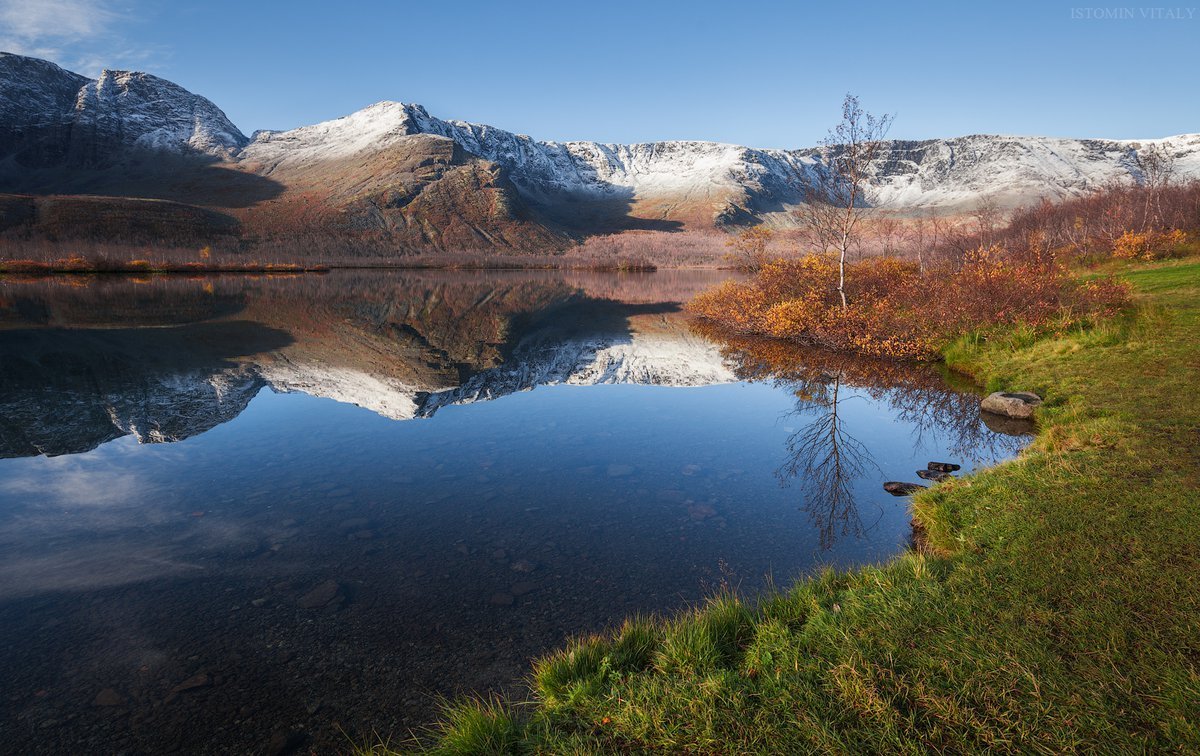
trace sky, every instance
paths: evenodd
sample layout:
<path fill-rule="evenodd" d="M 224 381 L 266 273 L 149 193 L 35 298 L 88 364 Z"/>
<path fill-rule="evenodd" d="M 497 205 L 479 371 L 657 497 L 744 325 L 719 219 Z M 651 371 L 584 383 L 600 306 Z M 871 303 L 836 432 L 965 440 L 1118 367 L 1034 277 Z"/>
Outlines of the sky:
<path fill-rule="evenodd" d="M 0 50 L 45 57 L 81 74 L 96 75 L 104 68 L 146 70 L 212 99 L 244 131 L 289 128 L 341 116 L 383 99 L 423 104 L 435 116 L 482 122 L 540 139 L 639 142 L 667 139 L 715 140 L 759 147 L 803 147 L 817 142 L 838 118 L 843 95 L 854 92 L 868 111 L 895 115 L 892 138 L 929 138 L 982 133 L 1118 138 L 1147 138 L 1200 131 L 1200 99 L 1195 81 L 1200 65 L 1200 8 L 1189 6 L 1086 6 L 1068 2 L 920 3 L 615 0 L 359 2 L 149 2 L 145 0 L 0 0 Z"/>

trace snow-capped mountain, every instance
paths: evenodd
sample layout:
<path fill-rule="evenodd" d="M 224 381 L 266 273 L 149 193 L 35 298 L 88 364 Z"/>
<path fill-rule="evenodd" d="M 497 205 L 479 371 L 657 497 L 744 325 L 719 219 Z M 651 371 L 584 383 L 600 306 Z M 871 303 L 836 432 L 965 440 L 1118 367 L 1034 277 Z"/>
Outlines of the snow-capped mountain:
<path fill-rule="evenodd" d="M 284 132 L 258 132 L 240 157 L 271 163 L 331 160 L 375 151 L 420 133 L 450 138 L 466 152 L 501 165 L 524 195 L 538 202 L 605 198 L 674 199 L 681 203 L 713 202 L 718 213 L 726 201 L 737 202 L 742 210 L 761 214 L 801 202 L 814 172 L 822 169 L 820 154 L 813 148 L 792 150 L 758 149 L 714 142 L 668 141 L 629 145 L 588 142 L 542 142 L 487 125 L 435 118 L 419 105 L 384 101 L 339 119 Z M 1200 133 L 1145 141 L 980 135 L 919 141 L 889 141 L 872 181 L 870 201 L 891 208 L 960 208 L 990 197 L 1007 206 L 1044 197 L 1074 196 L 1117 181 L 1138 181 L 1137 151 L 1151 144 L 1164 146 L 1176 159 L 1180 176 L 1200 178 Z"/>
<path fill-rule="evenodd" d="M 105 70 L 96 81 L 67 71 L 51 62 L 0 52 L 0 156 L 27 168 L 103 166 L 118 162 L 129 152 L 145 151 L 198 155 L 221 159 L 230 159 L 249 141 L 215 104 L 173 83 L 145 73 Z"/>
<path fill-rule="evenodd" d="M 33 58 L 0 53 L 0 192 L 100 194 L 162 198 L 231 210 L 245 229 L 260 237 L 301 232 L 372 234 L 397 246 L 534 248 L 570 244 L 570 237 L 629 229 L 712 228 L 759 221 L 790 224 L 815 171 L 824 170 L 821 153 L 813 148 L 783 150 L 694 141 L 667 141 L 628 145 L 587 142 L 546 142 L 487 125 L 437 118 L 418 105 L 384 101 L 339 119 L 285 131 L 258 131 L 248 140 L 214 103 L 165 80 L 143 73 L 107 71 L 94 81 Z M 925 208 L 946 212 L 965 210 L 987 199 L 1009 208 L 1038 200 L 1079 195 L 1111 183 L 1139 181 L 1138 152 L 1154 143 L 1175 157 L 1178 178 L 1200 178 L 1200 134 L 1145 141 L 979 135 L 919 141 L 890 141 L 871 181 L 868 201 L 901 213 Z M 161 169 L 162 157 L 196 158 L 188 168 Z"/>

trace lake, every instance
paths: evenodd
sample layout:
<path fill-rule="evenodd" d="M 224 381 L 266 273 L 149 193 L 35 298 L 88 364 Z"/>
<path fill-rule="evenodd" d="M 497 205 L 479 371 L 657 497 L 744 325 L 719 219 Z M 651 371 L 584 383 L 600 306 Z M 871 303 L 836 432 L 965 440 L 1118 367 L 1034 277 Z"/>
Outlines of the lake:
<path fill-rule="evenodd" d="M 935 368 L 848 358 L 776 342 L 723 337 L 689 320 L 680 303 L 728 275 L 714 270 L 647 273 L 338 271 L 308 276 L 2 281 L 0 294 L 0 752 L 13 753 L 280 752 L 302 746 L 324 752 L 377 733 L 401 738 L 435 718 L 438 696 L 520 690 L 531 659 L 575 635 L 605 629 L 631 614 L 675 611 L 726 588 L 750 595 L 830 565 L 846 567 L 884 561 L 909 546 L 912 535 L 907 500 L 883 492 L 884 480 L 912 481 L 929 460 L 960 463 L 966 471 L 1014 455 L 1027 443 L 1028 427 L 984 423 L 973 387 Z"/>

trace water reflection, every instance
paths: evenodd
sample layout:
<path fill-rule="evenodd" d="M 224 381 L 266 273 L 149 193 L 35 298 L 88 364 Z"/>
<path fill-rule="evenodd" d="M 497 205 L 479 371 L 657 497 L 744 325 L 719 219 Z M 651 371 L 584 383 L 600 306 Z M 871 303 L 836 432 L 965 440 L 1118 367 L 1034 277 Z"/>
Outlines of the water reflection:
<path fill-rule="evenodd" d="M 431 720 L 437 696 L 518 687 L 530 658 L 573 634 L 600 629 L 628 614 L 675 610 L 723 579 L 753 591 L 828 564 L 845 566 L 884 560 L 906 546 L 910 533 L 907 508 L 879 488 L 885 479 L 908 479 L 931 458 L 982 465 L 1015 452 L 1023 442 L 982 424 L 975 395 L 954 390 L 936 369 L 851 359 L 772 342 L 722 338 L 693 328 L 678 304 L 722 273 L 627 275 L 335 273 L 315 278 L 97 279 L 82 288 L 59 281 L 0 285 L 0 689 L 0 752 L 248 752 L 261 750 L 279 726 L 299 728 L 317 752 L 336 751 L 348 734 L 401 733 Z M 117 691 L 121 706 L 94 706 L 100 690 Z M 201 674 L 205 686 L 176 690 Z"/>
<path fill-rule="evenodd" d="M 820 398 L 801 399 L 793 412 L 793 416 L 812 415 L 813 419 L 789 436 L 786 443 L 787 459 L 776 473 L 785 485 L 796 479 L 801 483 L 806 499 L 803 507 L 818 530 L 822 550 L 831 548 L 838 534 L 858 536 L 862 533 L 862 518 L 854 493 L 854 482 L 865 474 L 870 466 L 878 469 L 866 445 L 848 433 L 839 418 L 842 379 L 840 374 L 832 377 Z"/>
<path fill-rule="evenodd" d="M 270 281 L 227 278 L 208 281 L 165 279 L 141 286 L 122 279 L 100 279 L 81 289 L 57 280 L 4 287 L 0 305 L 0 457 L 84 452 L 129 433 L 145 444 L 184 440 L 237 417 L 264 386 L 281 393 L 298 392 L 358 405 L 395 420 L 432 416 L 440 407 L 489 399 L 551 383 L 637 383 L 663 385 L 703 385 L 731 379 L 712 347 L 678 329 L 678 301 L 644 302 L 644 276 L 631 281 L 632 296 L 612 300 L 615 283 L 605 277 L 573 279 L 543 275 L 339 275 Z M 704 279 L 677 273 L 671 289 L 680 300 L 702 285 Z M 647 325 L 636 334 L 630 328 L 634 320 Z"/>
<path fill-rule="evenodd" d="M 871 472 L 883 473 L 869 446 L 849 432 L 839 413 L 842 403 L 867 400 L 890 411 L 892 417 L 910 427 L 913 449 L 933 452 L 936 448 L 968 465 L 1014 455 L 1024 446 L 1033 429 L 1029 423 L 989 424 L 979 411 L 978 397 L 969 391 L 954 391 L 948 385 L 955 377 L 932 365 L 860 357 L 766 339 L 732 336 L 703 323 L 694 323 L 693 329 L 722 345 L 722 355 L 741 381 L 767 381 L 797 397 L 789 416 L 808 419 L 786 441 L 787 457 L 776 473 L 784 486 L 796 484 L 804 498 L 802 507 L 818 531 L 822 548 L 830 549 L 839 536 L 861 537 L 864 519 L 856 485 Z"/>

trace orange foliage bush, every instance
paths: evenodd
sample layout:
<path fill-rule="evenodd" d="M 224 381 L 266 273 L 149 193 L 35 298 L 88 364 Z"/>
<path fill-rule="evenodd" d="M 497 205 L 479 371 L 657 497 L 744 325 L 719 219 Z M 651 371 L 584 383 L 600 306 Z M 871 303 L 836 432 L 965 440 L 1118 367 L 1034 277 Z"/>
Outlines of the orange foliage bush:
<path fill-rule="evenodd" d="M 1180 228 L 1165 232 L 1152 230 L 1143 232 L 1126 231 L 1113 242 L 1112 253 L 1114 258 L 1125 259 L 1155 260 L 1173 256 L 1187 241 L 1187 235 Z"/>
<path fill-rule="evenodd" d="M 996 247 L 972 252 L 959 265 L 922 273 L 915 264 L 892 258 L 876 258 L 848 265 L 846 284 L 849 307 L 841 308 L 836 289 L 836 265 L 828 258 L 816 256 L 767 263 L 755 278 L 745 283 L 727 282 L 696 297 L 687 305 L 692 313 L 735 332 L 765 335 L 882 357 L 913 359 L 935 358 L 944 342 L 972 330 L 1000 324 L 1022 324 L 1036 328 L 1063 327 L 1115 313 L 1129 302 L 1127 287 L 1111 279 L 1078 283 L 1060 266 L 1048 260 L 1013 260 Z"/>

